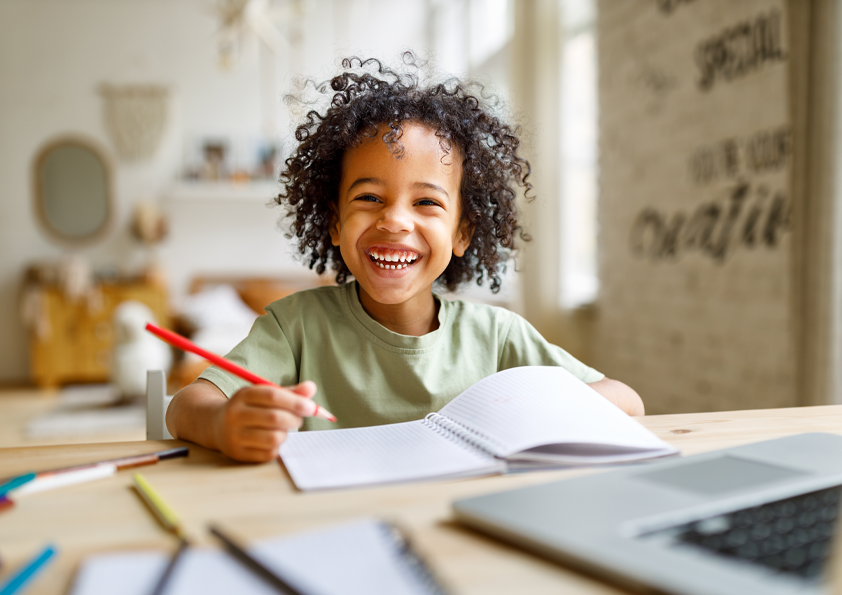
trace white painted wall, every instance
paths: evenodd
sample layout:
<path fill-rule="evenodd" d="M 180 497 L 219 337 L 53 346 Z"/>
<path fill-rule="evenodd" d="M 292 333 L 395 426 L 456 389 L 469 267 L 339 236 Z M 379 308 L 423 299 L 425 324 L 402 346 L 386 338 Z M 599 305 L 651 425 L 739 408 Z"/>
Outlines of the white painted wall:
<path fill-rule="evenodd" d="M 30 177 L 31 161 L 40 146 L 56 135 L 75 133 L 89 136 L 114 152 L 106 131 L 98 84 L 161 83 L 171 87 L 170 116 L 161 146 L 152 160 L 137 164 L 118 163 L 115 173 L 116 225 L 100 243 L 77 251 L 99 268 L 116 268 L 138 262 L 136 246 L 126 230 L 131 209 L 137 199 L 161 199 L 170 219 L 170 236 L 159 252 L 168 266 L 174 294 L 180 294 L 194 274 L 227 273 L 279 275 L 305 274 L 306 268 L 291 258 L 289 245 L 275 226 L 280 212 L 268 209 L 262 200 L 178 200 L 166 198 L 182 166 L 186 140 L 195 134 L 257 136 L 263 126 L 256 45 L 247 46 L 238 68 L 226 73 L 217 67 L 214 33 L 216 29 L 212 0 L 0 0 L 0 382 L 16 382 L 28 377 L 27 336 L 18 314 L 18 294 L 23 270 L 32 261 L 56 259 L 67 251 L 43 234 L 36 219 L 31 196 Z M 303 73 L 325 78 L 335 71 L 336 58 L 354 51 L 393 59 L 402 48 L 424 49 L 426 31 L 424 0 L 316 0 L 298 28 L 299 46 L 287 50 L 276 65 L 283 76 L 278 83 L 279 94 L 288 90 L 292 75 Z M 288 132 L 283 107 L 279 112 L 280 130 Z"/>

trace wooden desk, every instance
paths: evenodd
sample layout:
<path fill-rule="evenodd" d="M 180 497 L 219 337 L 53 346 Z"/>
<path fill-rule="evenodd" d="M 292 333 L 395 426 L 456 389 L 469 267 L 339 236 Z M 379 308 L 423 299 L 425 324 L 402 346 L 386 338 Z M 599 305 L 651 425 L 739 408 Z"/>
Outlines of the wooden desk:
<path fill-rule="evenodd" d="M 49 413 L 57 408 L 61 402 L 58 397 L 60 393 L 55 389 L 18 388 L 14 389 L 5 388 L 0 390 L 0 465 L 3 464 L 3 449 L 9 447 L 55 445 L 75 443 L 139 441 L 145 440 L 145 429 L 134 430 L 120 429 L 103 433 L 56 436 L 32 436 L 27 433 L 27 425 L 38 417 Z"/>
<path fill-rule="evenodd" d="M 526 592 L 604 595 L 622 593 L 615 588 L 469 531 L 451 521 L 450 504 L 454 499 L 575 476 L 592 470 L 558 471 L 445 482 L 316 493 L 297 492 L 280 464 L 239 465 L 218 454 L 192 445 L 190 457 L 143 468 L 143 473 L 182 516 L 188 530 L 203 544 L 213 544 L 204 527 L 213 519 L 248 541 L 327 525 L 362 516 L 378 515 L 398 520 L 410 530 L 417 545 L 456 594 L 483 594 Z M 49 541 L 59 545 L 59 556 L 26 593 L 66 593 L 78 562 L 91 553 L 122 549 L 173 548 L 174 540 L 160 528 L 131 487 L 131 471 L 123 471 L 113 478 L 27 497 L 11 510 L 0 514 L 0 555 L 5 563 L 0 580 Z M 641 422 L 687 455 L 807 431 L 842 433 L 842 406 L 817 407 L 753 411 L 653 416 L 641 418 Z M 27 471 L 150 451 L 173 446 L 173 442 L 124 442 L 118 443 L 0 449 L 0 477 Z"/>

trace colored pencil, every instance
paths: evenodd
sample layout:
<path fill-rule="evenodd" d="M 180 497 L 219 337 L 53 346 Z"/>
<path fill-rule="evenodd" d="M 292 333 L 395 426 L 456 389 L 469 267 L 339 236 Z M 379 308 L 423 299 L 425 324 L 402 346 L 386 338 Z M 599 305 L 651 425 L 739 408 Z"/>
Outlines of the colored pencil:
<path fill-rule="evenodd" d="M 0 511 L 2 511 L 12 507 L 14 503 L 12 500 L 5 496 L 0 496 Z"/>
<path fill-rule="evenodd" d="M 179 447 L 160 451 L 82 464 L 30 473 L 1 480 L 6 483 L 0 484 L 0 497 L 10 491 L 15 490 L 30 481 L 43 479 L 50 476 L 80 471 L 106 465 L 113 465 L 118 470 L 157 463 L 158 461 L 188 456 L 189 452 L 188 447 Z"/>
<path fill-rule="evenodd" d="M 32 559 L 17 572 L 12 575 L 4 584 L 0 585 L 0 595 L 12 595 L 17 593 L 39 573 L 45 566 L 47 562 L 53 558 L 57 551 L 55 546 L 50 545 Z"/>
<path fill-rule="evenodd" d="M 0 486 L 0 496 L 4 496 L 9 492 L 18 488 L 35 479 L 37 475 L 34 473 L 28 473 L 5 480 Z"/>
<path fill-rule="evenodd" d="M 103 461 L 97 461 L 93 463 L 87 463 L 43 471 L 37 473 L 38 477 L 45 475 L 51 475 L 55 473 L 64 473 L 101 465 L 106 465 L 111 464 L 116 466 L 118 471 L 144 465 L 153 465 L 159 461 L 165 461 L 185 457 L 190 454 L 190 449 L 185 446 L 181 446 L 177 448 L 170 448 L 163 450 L 125 457 L 121 457 L 117 459 L 107 459 Z"/>
<path fill-rule="evenodd" d="M 164 591 L 176 567 L 189 546 L 189 542 L 182 537 L 179 542 L 179 546 L 175 552 L 170 558 L 167 565 L 159 578 L 150 595 L 161 595 Z"/>
<path fill-rule="evenodd" d="M 33 480 L 9 492 L 9 496 L 16 498 L 31 494 L 108 477 L 116 473 L 117 467 L 112 464 L 104 464 L 66 472 L 46 475 L 42 477 L 37 477 Z"/>
<path fill-rule="evenodd" d="M 204 358 L 221 368 L 254 384 L 280 387 L 276 384 L 265 379 L 242 367 L 222 357 L 203 349 L 177 333 L 159 327 L 149 322 L 145 328 L 166 342 L 182 350 L 191 352 Z M 316 409 L 312 416 L 334 422 L 337 420 L 334 415 L 316 403 Z"/>
<path fill-rule="evenodd" d="M 175 512 L 140 473 L 134 473 L 133 479 L 136 489 L 144 501 L 164 528 L 179 537 L 179 547 L 171 557 L 150 595 L 159 595 L 163 593 L 177 564 L 188 547 L 189 543 L 180 520 Z"/>
<path fill-rule="evenodd" d="M 119 470 L 146 465 L 153 464 L 163 460 L 185 457 L 189 455 L 189 447 L 178 447 L 176 448 L 130 456 L 106 460 L 37 472 L 36 474 L 39 478 L 44 475 L 48 475 L 83 469 L 105 464 L 114 464 Z"/>
<path fill-rule="evenodd" d="M 262 578 L 280 592 L 289 595 L 303 595 L 300 591 L 296 589 L 278 575 L 275 571 L 271 570 L 261 562 L 248 553 L 243 547 L 239 545 L 216 526 L 211 525 L 208 530 L 222 541 L 229 553 L 241 563 Z"/>
<path fill-rule="evenodd" d="M 183 529 L 180 520 L 174 511 L 154 489 L 148 481 L 139 473 L 133 474 L 133 480 L 137 491 L 164 528 L 181 538 L 185 537 Z"/>

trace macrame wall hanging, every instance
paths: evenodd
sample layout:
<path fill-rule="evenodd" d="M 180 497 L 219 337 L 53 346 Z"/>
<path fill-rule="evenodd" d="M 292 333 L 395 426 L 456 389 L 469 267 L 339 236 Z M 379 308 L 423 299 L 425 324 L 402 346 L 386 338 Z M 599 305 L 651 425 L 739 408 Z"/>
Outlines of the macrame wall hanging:
<path fill-rule="evenodd" d="M 106 84 L 99 88 L 105 103 L 105 117 L 108 130 L 119 157 L 128 162 L 145 160 L 153 156 L 160 143 L 166 124 L 169 92 L 166 87 L 158 85 L 127 85 L 115 86 Z"/>

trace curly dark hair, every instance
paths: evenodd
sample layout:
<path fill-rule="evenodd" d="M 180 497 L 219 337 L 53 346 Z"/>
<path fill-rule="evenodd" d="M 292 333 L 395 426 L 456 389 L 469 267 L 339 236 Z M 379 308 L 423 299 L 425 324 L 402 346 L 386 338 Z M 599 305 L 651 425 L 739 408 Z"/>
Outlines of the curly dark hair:
<path fill-rule="evenodd" d="M 501 270 L 516 245 L 516 237 L 529 241 L 517 219 L 515 186 L 521 186 L 527 199 L 533 186 L 528 180 L 531 169 L 529 163 L 518 154 L 520 128 L 508 125 L 494 115 L 481 85 L 452 79 L 429 86 L 420 86 L 418 74 L 422 67 L 410 51 L 402 55 L 407 72 L 400 73 L 373 59 L 347 58 L 342 61 L 344 72 L 315 88 L 323 97 L 332 93 L 330 104 L 323 115 L 312 108 L 294 133 L 299 145 L 286 162 L 280 179 L 283 189 L 275 200 L 293 221 L 288 237 L 297 239 L 298 249 L 311 268 L 321 275 L 331 264 L 340 285 L 351 276 L 338 247 L 332 245 L 329 230 L 336 216 L 343 155 L 345 151 L 378 134 L 378 126 L 388 128 L 382 138 L 398 159 L 404 150 L 400 142 L 404 122 L 415 122 L 433 129 L 447 155 L 455 145 L 462 158 L 461 203 L 462 221 L 467 221 L 472 234 L 470 245 L 462 257 L 454 257 L 437 281 L 452 290 L 475 277 L 479 286 L 487 279 L 493 292 L 499 291 Z"/>

